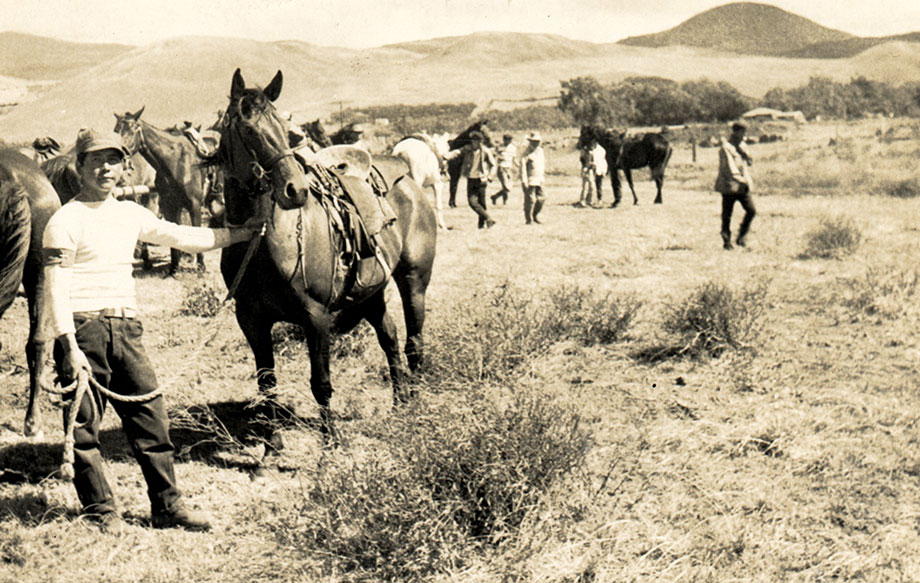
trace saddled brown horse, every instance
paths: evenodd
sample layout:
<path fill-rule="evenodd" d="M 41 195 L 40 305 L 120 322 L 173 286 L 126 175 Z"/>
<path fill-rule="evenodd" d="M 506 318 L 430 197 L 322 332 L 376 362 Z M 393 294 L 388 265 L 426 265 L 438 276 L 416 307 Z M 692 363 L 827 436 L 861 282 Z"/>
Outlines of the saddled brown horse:
<path fill-rule="evenodd" d="M 381 277 L 375 284 L 344 286 L 336 274 L 344 254 L 331 217 L 328 187 L 348 184 L 348 191 L 373 197 L 370 184 L 358 178 L 337 175 L 321 168 L 309 166 L 289 148 L 285 126 L 272 103 L 280 94 L 283 79 L 280 70 L 265 89 L 247 88 L 238 68 L 233 76 L 227 116 L 217 157 L 225 172 L 225 197 L 228 223 L 237 225 L 255 216 L 267 220 L 264 235 L 253 242 L 231 246 L 222 252 L 221 271 L 236 300 L 236 318 L 254 354 L 260 392 L 271 400 L 276 383 L 271 329 L 274 323 L 284 321 L 299 325 L 305 330 L 311 366 L 310 387 L 319 407 L 325 437 L 334 433 L 330 402 L 333 389 L 330 380 L 330 341 L 333 333 L 348 331 L 363 319 L 372 325 L 387 359 L 395 400 L 407 399 L 396 328 L 387 310 L 384 292 L 390 277 Z M 406 176 L 390 182 L 386 198 L 397 219 L 380 232 L 382 254 L 391 259 L 392 275 L 402 299 L 407 334 L 405 349 L 410 371 L 418 368 L 422 360 L 422 332 L 425 316 L 425 294 L 432 273 L 437 229 L 434 212 L 419 186 Z M 341 274 L 346 282 L 356 282 L 353 269 Z"/>
<path fill-rule="evenodd" d="M 0 318 L 15 298 L 21 283 L 25 289 L 28 306 L 30 329 L 26 350 L 29 373 L 29 398 L 24 427 L 25 435 L 37 435 L 40 414 L 37 399 L 41 383 L 46 380 L 45 369 L 48 343 L 40 338 L 39 324 L 43 301 L 42 236 L 47 222 L 60 205 L 56 192 L 37 164 L 31 159 L 12 149 L 0 148 Z"/>
<path fill-rule="evenodd" d="M 209 179 L 207 168 L 202 167 L 203 160 L 192 143 L 185 137 L 171 134 L 166 130 L 160 129 L 140 119 L 144 110 L 143 106 L 139 111 L 116 116 L 115 132 L 120 133 L 128 150 L 133 153 L 138 151 L 156 172 L 155 184 L 160 212 L 165 219 L 178 224 L 183 210 L 188 211 L 190 223 L 194 226 L 200 226 L 202 222 L 202 209 L 206 202 Z M 181 254 L 180 250 L 172 249 L 169 274 L 173 275 L 178 271 Z M 200 271 L 205 269 L 204 254 L 197 254 L 197 264 Z"/>
<path fill-rule="evenodd" d="M 622 170 L 626 178 L 636 205 L 638 201 L 632 179 L 631 170 L 648 166 L 656 186 L 657 193 L 654 203 L 659 204 L 663 203 L 662 192 L 665 171 L 672 153 L 672 148 L 666 138 L 661 133 L 644 133 L 628 137 L 625 132 L 618 132 L 598 126 L 587 125 L 582 127 L 577 147 L 581 148 L 593 141 L 597 142 L 605 149 L 614 195 L 613 207 L 618 206 L 621 200 L 621 185 L 618 170 Z"/>

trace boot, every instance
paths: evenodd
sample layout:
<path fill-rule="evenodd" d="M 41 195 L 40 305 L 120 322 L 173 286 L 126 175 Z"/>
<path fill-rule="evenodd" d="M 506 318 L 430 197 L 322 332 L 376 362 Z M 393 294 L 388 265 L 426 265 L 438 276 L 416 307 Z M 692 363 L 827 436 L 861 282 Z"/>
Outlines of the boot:
<path fill-rule="evenodd" d="M 731 241 L 731 236 L 730 232 L 723 232 L 722 235 L 723 245 L 723 249 L 728 250 L 734 249 Z"/>

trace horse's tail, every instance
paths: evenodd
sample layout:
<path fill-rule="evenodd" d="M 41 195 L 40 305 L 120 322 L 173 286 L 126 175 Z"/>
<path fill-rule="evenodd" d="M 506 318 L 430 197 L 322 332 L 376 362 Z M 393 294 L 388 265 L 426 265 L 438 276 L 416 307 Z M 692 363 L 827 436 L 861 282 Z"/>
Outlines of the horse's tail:
<path fill-rule="evenodd" d="M 29 248 L 31 231 L 31 213 L 25 189 L 21 185 L 4 181 L 0 186 L 0 317 L 4 314 L 15 298 L 22 280 L 23 271 Z"/>

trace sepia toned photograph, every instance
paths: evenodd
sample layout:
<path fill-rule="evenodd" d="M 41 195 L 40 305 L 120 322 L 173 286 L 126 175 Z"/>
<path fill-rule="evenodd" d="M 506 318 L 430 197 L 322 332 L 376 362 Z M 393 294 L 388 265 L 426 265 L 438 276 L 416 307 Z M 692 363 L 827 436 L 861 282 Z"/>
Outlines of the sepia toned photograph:
<path fill-rule="evenodd" d="M 276 0 L 126 1 L 0 0 L 0 583 L 263 583 L 731 583 L 920 582 L 920 3 L 903 0 L 765 0 Z"/>

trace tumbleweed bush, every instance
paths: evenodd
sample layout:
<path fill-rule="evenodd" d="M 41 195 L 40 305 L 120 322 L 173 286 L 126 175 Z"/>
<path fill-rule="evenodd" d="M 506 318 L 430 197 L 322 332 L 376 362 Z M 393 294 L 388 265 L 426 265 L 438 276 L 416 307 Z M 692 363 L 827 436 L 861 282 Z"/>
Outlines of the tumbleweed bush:
<path fill-rule="evenodd" d="M 663 324 L 664 330 L 675 338 L 676 353 L 699 359 L 719 356 L 728 349 L 750 349 L 758 334 L 761 326 L 761 317 L 764 311 L 768 285 L 766 281 L 761 280 L 741 289 L 733 289 L 724 283 L 707 282 L 695 289 L 687 298 L 675 305 L 667 306 Z"/>
<path fill-rule="evenodd" d="M 463 567 L 471 562 L 478 551 L 517 537 L 523 521 L 545 498 L 546 493 L 562 479 L 570 479 L 583 465 L 592 440 L 574 409 L 554 403 L 544 396 L 509 395 L 503 392 L 471 391 L 462 401 L 438 404 L 420 400 L 411 409 L 383 421 L 367 422 L 363 432 L 379 441 L 373 448 L 329 453 L 315 480 L 291 506 L 281 511 L 278 539 L 289 552 L 318 561 L 320 570 L 342 574 L 346 580 L 416 581 Z"/>
<path fill-rule="evenodd" d="M 856 251 L 862 240 L 862 232 L 856 223 L 851 218 L 841 215 L 831 217 L 825 217 L 821 219 L 820 225 L 806 235 L 806 247 L 799 257 L 801 259 L 839 259 L 852 254 Z"/>

